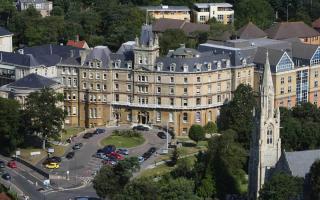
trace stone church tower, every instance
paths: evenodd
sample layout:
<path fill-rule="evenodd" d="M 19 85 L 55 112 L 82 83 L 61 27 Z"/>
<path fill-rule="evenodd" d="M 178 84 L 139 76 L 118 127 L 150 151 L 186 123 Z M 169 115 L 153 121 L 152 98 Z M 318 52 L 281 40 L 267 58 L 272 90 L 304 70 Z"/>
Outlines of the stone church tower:
<path fill-rule="evenodd" d="M 268 51 L 266 57 L 266 62 L 264 68 L 262 85 L 260 87 L 260 110 L 254 111 L 254 126 L 252 134 L 250 147 L 249 170 L 249 200 L 253 200 L 257 199 L 260 190 L 265 182 L 269 178 L 272 171 L 280 157 L 281 153 L 280 125 L 280 113 L 279 108 L 274 109 L 274 89 L 269 62 Z"/>

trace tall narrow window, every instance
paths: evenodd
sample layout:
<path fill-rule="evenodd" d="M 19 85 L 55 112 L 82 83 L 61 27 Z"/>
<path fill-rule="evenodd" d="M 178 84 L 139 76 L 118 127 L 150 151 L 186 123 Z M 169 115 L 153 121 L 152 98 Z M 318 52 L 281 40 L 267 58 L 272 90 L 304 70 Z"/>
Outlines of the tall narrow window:
<path fill-rule="evenodd" d="M 271 144 L 274 142 L 272 141 L 273 139 L 272 129 L 269 128 L 267 132 L 267 144 Z"/>

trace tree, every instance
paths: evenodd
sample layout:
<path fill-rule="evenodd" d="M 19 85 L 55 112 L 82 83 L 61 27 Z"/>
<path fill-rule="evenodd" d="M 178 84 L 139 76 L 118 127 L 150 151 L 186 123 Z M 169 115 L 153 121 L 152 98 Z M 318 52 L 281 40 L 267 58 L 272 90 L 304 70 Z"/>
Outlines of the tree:
<path fill-rule="evenodd" d="M 1 145 L 0 151 L 3 153 L 8 155 L 13 152 L 16 148 L 22 141 L 22 132 L 19 132 L 20 112 L 19 110 L 20 106 L 18 102 L 14 100 L 9 99 L 5 99 L 0 97 L 0 134 L 0 147 Z"/>
<path fill-rule="evenodd" d="M 192 125 L 189 130 L 189 134 L 188 134 L 190 139 L 195 140 L 193 141 L 197 142 L 201 140 L 205 139 L 205 133 L 203 127 L 199 125 L 195 124 L 196 125 Z"/>
<path fill-rule="evenodd" d="M 196 190 L 196 194 L 200 197 L 205 199 L 208 198 L 214 197 L 216 195 L 216 191 L 215 180 L 214 181 L 213 177 L 209 171 L 205 176 L 203 180 L 202 178 L 200 185 Z"/>
<path fill-rule="evenodd" d="M 48 138 L 57 138 L 62 128 L 63 123 L 66 115 L 62 108 L 57 106 L 63 101 L 63 95 L 61 94 L 55 93 L 53 89 L 45 88 L 40 91 L 37 91 L 29 94 L 28 98 L 26 99 L 25 110 L 27 116 L 30 117 L 32 123 L 30 129 L 35 133 L 39 134 L 43 141 L 43 149 L 45 149 L 45 144 Z"/>
<path fill-rule="evenodd" d="M 259 193 L 259 200 L 290 200 L 299 199 L 299 195 L 303 194 L 302 193 L 303 185 L 303 180 L 302 178 L 294 177 L 291 176 L 283 173 L 280 173 L 273 175 L 270 181 L 266 182 L 263 186 Z"/>
<path fill-rule="evenodd" d="M 250 136 L 252 131 L 253 125 L 253 118 L 252 112 L 254 107 L 256 107 L 256 99 L 253 91 L 250 85 L 240 84 L 235 91 L 233 99 L 227 104 L 222 107 L 220 112 L 220 116 L 218 119 L 218 126 L 220 130 L 232 129 L 237 132 L 237 141 L 243 145 L 245 149 L 249 149 L 250 140 Z"/>
<path fill-rule="evenodd" d="M 111 166 L 103 166 L 94 178 L 93 182 L 93 186 L 98 196 L 102 198 L 111 197 L 112 197 L 117 194 L 122 187 L 120 184 L 119 179 L 119 177 L 117 176 Z"/>
<path fill-rule="evenodd" d="M 273 23 L 274 19 L 274 13 L 273 9 L 267 0 L 242 0 L 238 1 L 235 5 L 235 23 L 237 27 L 241 27 L 248 23 L 249 22 L 251 22 L 255 24 L 259 27 L 263 29 L 267 28 Z"/>
<path fill-rule="evenodd" d="M 168 199 L 187 200 L 195 200 L 200 199 L 193 193 L 194 189 L 194 182 L 185 178 L 181 178 L 173 179 L 170 178 L 169 180 L 164 180 L 164 179 L 159 182 L 160 187 L 159 191 L 160 197 L 160 199 Z"/>
<path fill-rule="evenodd" d="M 310 196 L 309 198 L 310 200 L 315 199 L 320 199 L 320 160 L 316 160 L 312 165 L 310 169 L 309 178 L 309 187 L 307 188 L 310 188 Z"/>
<path fill-rule="evenodd" d="M 179 45 L 181 44 L 185 44 L 188 39 L 187 38 L 187 37 L 183 31 L 179 29 L 167 29 L 160 37 L 159 42 L 161 49 L 160 48 L 160 53 L 161 55 L 165 55 L 167 54 L 169 50 L 173 50 L 181 46 Z"/>
<path fill-rule="evenodd" d="M 211 135 L 215 133 L 217 133 L 217 125 L 213 122 L 211 121 L 207 123 L 204 127 L 205 134 L 206 133 L 211 134 Z"/>

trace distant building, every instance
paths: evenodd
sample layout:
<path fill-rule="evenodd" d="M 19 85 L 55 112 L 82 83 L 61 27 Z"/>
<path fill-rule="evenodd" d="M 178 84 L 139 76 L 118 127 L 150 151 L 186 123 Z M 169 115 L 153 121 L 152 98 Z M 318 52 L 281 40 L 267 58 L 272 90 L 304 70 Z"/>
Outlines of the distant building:
<path fill-rule="evenodd" d="M 75 40 L 68 40 L 67 44 L 65 45 L 70 46 L 72 46 L 78 48 L 89 49 L 89 47 L 86 41 L 82 40 L 83 41 Z"/>
<path fill-rule="evenodd" d="M 146 10 L 149 16 L 155 19 L 167 18 L 168 19 L 174 19 L 190 21 L 190 9 L 186 6 L 175 6 L 162 5 L 158 6 L 150 6 L 140 7 L 141 9 Z"/>
<path fill-rule="evenodd" d="M 200 23 L 206 23 L 209 19 L 214 18 L 219 22 L 223 23 L 224 24 L 230 24 L 234 22 L 234 10 L 232 9 L 232 5 L 228 3 L 195 3 L 193 6 L 192 14 L 193 14 L 192 18 L 193 22 Z"/>
<path fill-rule="evenodd" d="M 299 38 L 301 42 L 308 44 L 320 45 L 320 33 L 314 29 L 303 22 L 282 22 L 272 25 L 269 29 L 265 30 L 265 31 L 270 39 L 282 40 L 292 38 Z"/>
<path fill-rule="evenodd" d="M 2 27 L 0 27 L 0 51 L 8 52 L 12 52 L 12 39 L 13 33 L 9 32 L 9 31 Z"/>
<path fill-rule="evenodd" d="M 25 104 L 27 96 L 31 93 L 34 92 L 39 91 L 44 88 L 50 88 L 54 90 L 55 92 L 63 94 L 63 86 L 59 83 L 51 79 L 32 73 L 12 83 L 0 87 L 0 97 L 5 98 L 9 98 L 16 99 L 22 106 Z"/>
<path fill-rule="evenodd" d="M 251 22 L 249 22 L 249 23 L 242 27 L 237 31 L 236 36 L 241 39 L 248 39 L 263 38 L 267 37 L 267 35 L 264 31 L 259 28 L 254 24 Z"/>
<path fill-rule="evenodd" d="M 320 32 L 320 18 L 319 18 L 312 23 L 312 27 L 319 32 Z"/>
<path fill-rule="evenodd" d="M 154 33 L 162 33 L 169 29 L 179 29 L 183 31 L 187 36 L 192 36 L 192 32 L 193 33 L 197 31 L 202 31 L 206 32 L 210 30 L 210 26 L 205 24 L 199 24 L 187 22 L 185 20 L 167 19 L 158 19 L 153 22 L 152 29 Z"/>
<path fill-rule="evenodd" d="M 53 7 L 53 5 L 51 1 L 43 0 L 17 0 L 16 5 L 17 9 L 20 11 L 26 10 L 26 9 L 30 7 L 34 7 L 35 9 L 39 11 L 42 16 L 43 17 L 50 16 L 50 12 L 52 11 Z"/>

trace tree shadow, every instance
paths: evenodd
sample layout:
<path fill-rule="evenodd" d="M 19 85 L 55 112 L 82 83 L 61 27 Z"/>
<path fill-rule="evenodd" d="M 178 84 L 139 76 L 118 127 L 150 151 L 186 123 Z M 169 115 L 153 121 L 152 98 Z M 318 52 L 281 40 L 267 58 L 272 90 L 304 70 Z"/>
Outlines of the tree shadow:
<path fill-rule="evenodd" d="M 40 137 L 36 135 L 27 135 L 26 137 L 25 135 L 24 142 L 18 147 L 23 148 L 42 148 L 42 141 Z"/>
<path fill-rule="evenodd" d="M 181 142 L 183 147 L 195 147 L 198 145 L 196 143 L 190 142 Z"/>

